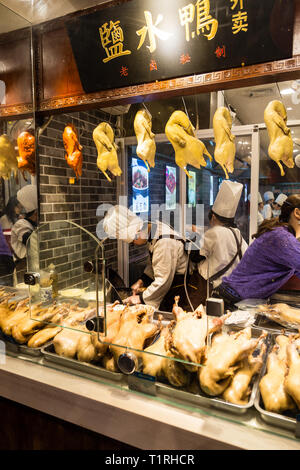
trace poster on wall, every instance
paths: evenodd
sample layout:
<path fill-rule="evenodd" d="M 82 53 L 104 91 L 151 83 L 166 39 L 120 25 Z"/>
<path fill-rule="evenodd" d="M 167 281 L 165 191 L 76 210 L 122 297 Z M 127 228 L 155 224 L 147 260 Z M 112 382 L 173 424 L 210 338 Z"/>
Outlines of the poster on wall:
<path fill-rule="evenodd" d="M 168 79 L 189 75 L 206 73 L 288 58 L 292 57 L 294 14 L 294 0 L 140 0 L 130 0 L 67 21 L 66 25 L 84 92 L 88 93 Z"/>
<path fill-rule="evenodd" d="M 176 208 L 176 167 L 170 166 L 166 166 L 166 209 L 171 210 L 172 210 Z"/>
<path fill-rule="evenodd" d="M 149 174 L 146 167 L 145 163 L 141 159 L 137 158 L 132 158 L 132 211 L 135 213 L 140 213 L 149 212 Z"/>
<path fill-rule="evenodd" d="M 196 206 L 196 172 L 192 171 L 189 171 L 191 178 L 188 179 L 188 202 L 189 206 L 194 207 Z"/>

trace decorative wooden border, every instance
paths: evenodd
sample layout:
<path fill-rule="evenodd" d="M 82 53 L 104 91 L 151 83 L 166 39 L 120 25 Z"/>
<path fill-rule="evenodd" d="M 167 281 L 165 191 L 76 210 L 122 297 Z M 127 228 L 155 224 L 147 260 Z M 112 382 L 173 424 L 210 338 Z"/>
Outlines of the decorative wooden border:
<path fill-rule="evenodd" d="M 31 113 L 32 115 L 33 111 L 33 106 L 30 102 L 30 104 L 25 104 L 11 105 L 5 106 L 7 105 L 0 106 L 0 118 L 7 117 L 11 117 L 16 116 L 20 117 L 20 115 L 26 115 Z"/>
<path fill-rule="evenodd" d="M 300 54 L 290 59 L 260 64 L 204 74 L 189 76 L 139 85 L 121 88 L 88 94 L 74 95 L 59 97 L 47 100 L 40 100 L 39 111 L 45 111 L 72 108 L 72 109 L 96 105 L 104 106 L 108 105 L 133 102 L 139 102 L 167 97 L 175 94 L 179 94 L 183 95 L 214 91 L 220 89 L 236 88 L 238 86 L 249 86 L 262 83 L 270 82 L 271 78 L 278 81 L 300 78 Z"/>

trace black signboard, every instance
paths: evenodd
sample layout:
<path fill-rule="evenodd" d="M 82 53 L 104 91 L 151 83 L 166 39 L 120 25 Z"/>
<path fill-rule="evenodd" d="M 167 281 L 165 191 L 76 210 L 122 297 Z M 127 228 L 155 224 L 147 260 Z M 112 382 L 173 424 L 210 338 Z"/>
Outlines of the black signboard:
<path fill-rule="evenodd" d="M 76 18 L 66 24 L 83 87 L 86 93 L 133 85 L 182 76 L 215 71 L 292 57 L 294 6 L 294 0 L 132 0 L 125 3 Z"/>

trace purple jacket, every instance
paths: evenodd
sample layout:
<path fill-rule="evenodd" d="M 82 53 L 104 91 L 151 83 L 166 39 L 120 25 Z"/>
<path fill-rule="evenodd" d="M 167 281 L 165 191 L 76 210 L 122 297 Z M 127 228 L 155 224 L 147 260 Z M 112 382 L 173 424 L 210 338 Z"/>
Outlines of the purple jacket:
<path fill-rule="evenodd" d="M 12 256 L 12 254 L 10 250 L 4 235 L 2 229 L 0 225 L 0 255 L 5 255 Z"/>
<path fill-rule="evenodd" d="M 277 227 L 271 231 L 263 234 L 250 245 L 239 264 L 229 276 L 223 278 L 223 284 L 232 288 L 242 299 L 251 298 L 266 298 L 274 293 L 294 275 L 300 278 L 300 243 L 293 234 L 288 231 L 287 227 Z"/>

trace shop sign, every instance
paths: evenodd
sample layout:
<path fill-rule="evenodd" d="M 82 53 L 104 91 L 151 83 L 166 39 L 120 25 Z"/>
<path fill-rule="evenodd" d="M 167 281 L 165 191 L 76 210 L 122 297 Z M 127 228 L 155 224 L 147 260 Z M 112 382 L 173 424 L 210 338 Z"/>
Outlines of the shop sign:
<path fill-rule="evenodd" d="M 84 91 L 88 93 L 102 90 L 134 85 L 188 75 L 205 73 L 292 57 L 294 9 L 294 0 L 130 0 L 130 1 L 70 20 L 66 24 L 76 62 Z"/>

